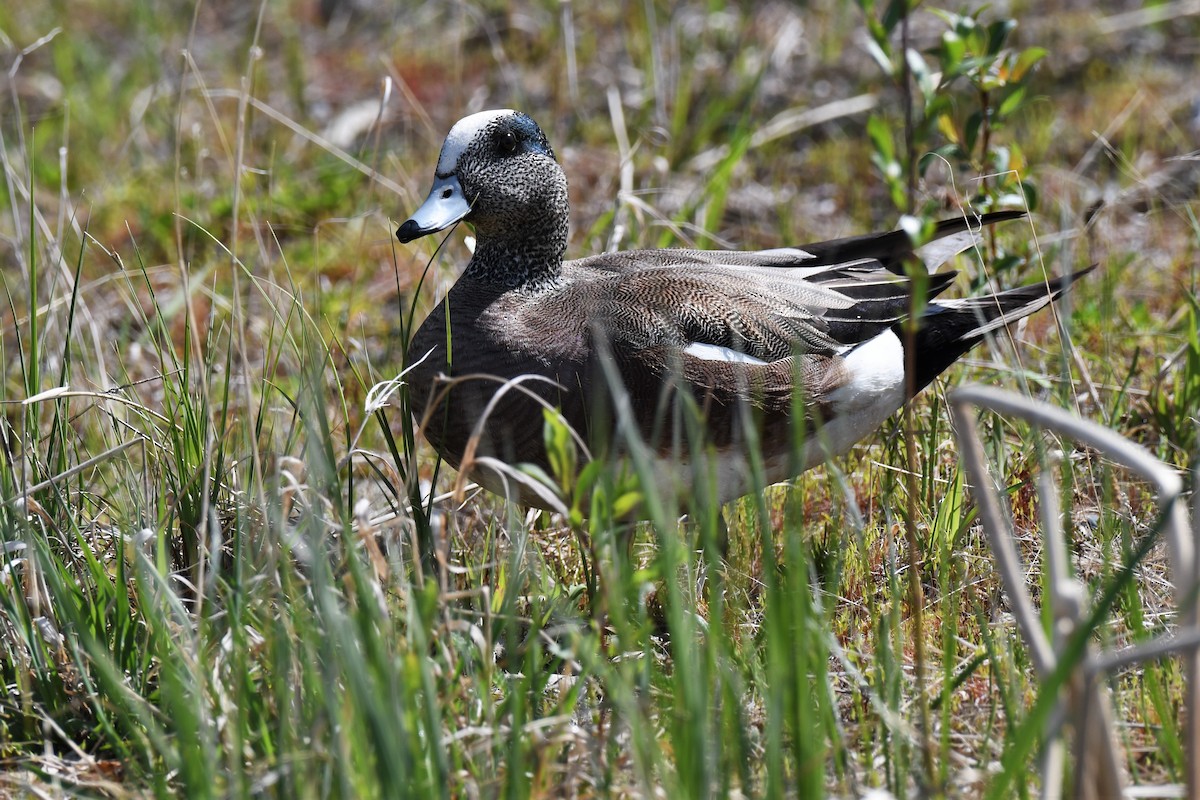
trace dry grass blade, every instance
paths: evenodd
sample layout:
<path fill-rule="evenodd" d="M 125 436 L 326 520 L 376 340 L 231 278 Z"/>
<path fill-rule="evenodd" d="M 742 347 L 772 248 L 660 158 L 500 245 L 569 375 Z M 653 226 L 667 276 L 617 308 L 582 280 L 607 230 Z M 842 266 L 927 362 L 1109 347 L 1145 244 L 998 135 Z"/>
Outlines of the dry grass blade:
<path fill-rule="evenodd" d="M 369 178 L 374 182 L 400 197 L 408 197 L 408 192 L 402 186 L 386 176 L 381 174 L 369 165 L 364 163 L 329 140 L 294 121 L 290 117 L 255 97 L 248 97 L 246 102 L 256 110 L 282 125 L 294 133 L 332 155 Z M 208 94 L 213 97 L 241 99 L 243 94 L 236 90 L 211 90 Z"/>
<path fill-rule="evenodd" d="M 40 492 L 111 459 L 137 444 L 145 444 L 144 440 L 139 438 L 130 440 L 109 449 L 39 483 L 29 487 L 22 496 L 10 498 L 7 504 L 15 505 L 21 502 L 30 495 Z"/>
<path fill-rule="evenodd" d="M 808 128 L 850 116 L 868 112 L 877 106 L 878 98 L 872 94 L 863 94 L 854 97 L 838 100 L 815 108 L 789 109 L 779 114 L 757 129 L 750 140 L 749 149 L 754 149 L 783 138 L 794 135 Z M 712 169 L 730 154 L 729 145 L 723 145 L 703 152 L 694 157 L 688 167 L 699 171 Z"/>

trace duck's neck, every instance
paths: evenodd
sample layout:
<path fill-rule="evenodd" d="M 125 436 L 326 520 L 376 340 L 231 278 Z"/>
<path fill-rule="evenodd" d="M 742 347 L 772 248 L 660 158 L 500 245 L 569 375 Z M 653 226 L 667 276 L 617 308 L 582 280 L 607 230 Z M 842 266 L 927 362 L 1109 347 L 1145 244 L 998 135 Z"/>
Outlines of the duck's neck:
<path fill-rule="evenodd" d="M 552 288 L 562 280 L 561 272 L 568 234 L 565 188 L 561 204 L 551 204 L 551 208 L 563 208 L 563 213 L 547 212 L 533 216 L 513 226 L 501 226 L 500 230 L 485 229 L 476 225 L 476 249 L 464 275 L 503 288 L 534 292 Z"/>

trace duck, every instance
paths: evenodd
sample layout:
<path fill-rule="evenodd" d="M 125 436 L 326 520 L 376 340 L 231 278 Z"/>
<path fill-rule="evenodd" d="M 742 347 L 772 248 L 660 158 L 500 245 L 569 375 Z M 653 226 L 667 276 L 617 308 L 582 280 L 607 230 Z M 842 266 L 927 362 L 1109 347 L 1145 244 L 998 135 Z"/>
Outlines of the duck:
<path fill-rule="evenodd" d="M 705 488 L 723 504 L 766 484 L 779 483 L 850 450 L 989 334 L 1046 307 L 1087 271 L 976 297 L 939 299 L 955 278 L 955 271 L 931 272 L 975 243 L 981 227 L 1023 217 L 1024 211 L 1000 211 L 945 220 L 935 225 L 929 242 L 917 249 L 904 229 L 760 251 L 649 249 L 615 251 L 566 260 L 569 210 L 567 178 L 542 128 L 521 110 L 499 109 L 474 113 L 453 124 L 442 145 L 428 197 L 395 233 L 404 245 L 466 221 L 474 230 L 474 251 L 459 278 L 409 339 L 404 376 L 411 406 L 425 437 L 443 460 L 481 486 L 526 506 L 561 510 L 562 494 L 518 476 L 516 465 L 532 465 L 548 475 L 553 467 L 545 436 L 548 412 L 565 425 L 591 458 L 621 458 L 635 448 L 650 460 L 655 477 L 685 494 L 701 449 L 715 458 L 716 474 Z M 701 440 L 685 427 L 683 406 L 703 420 Z M 749 445 L 760 449 L 762 478 L 751 479 Z M 921 258 L 929 274 L 909 277 L 905 264 Z M 906 325 L 916 292 L 923 293 L 915 325 Z"/>

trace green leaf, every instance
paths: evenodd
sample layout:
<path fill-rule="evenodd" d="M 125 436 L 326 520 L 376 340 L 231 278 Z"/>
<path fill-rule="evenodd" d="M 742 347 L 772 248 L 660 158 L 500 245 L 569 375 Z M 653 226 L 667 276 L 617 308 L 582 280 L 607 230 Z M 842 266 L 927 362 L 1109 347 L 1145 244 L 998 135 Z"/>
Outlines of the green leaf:
<path fill-rule="evenodd" d="M 953 118 L 950 113 L 941 113 L 937 119 L 937 129 L 949 142 L 957 144 L 959 141 L 959 134 Z"/>
<path fill-rule="evenodd" d="M 986 53 L 990 55 L 996 55 L 1000 54 L 1009 35 L 1016 27 L 1016 20 L 1012 19 L 1002 19 L 992 23 L 987 29 L 988 39 Z"/>
<path fill-rule="evenodd" d="M 936 86 L 928 66 L 924 58 L 917 50 L 909 48 L 906 54 L 909 69 L 921 93 L 924 103 L 928 106 L 936 89 Z"/>
<path fill-rule="evenodd" d="M 930 166 L 936 163 L 944 164 L 949 161 L 949 167 L 953 170 L 954 162 L 964 160 L 964 155 L 958 145 L 951 143 L 940 147 L 923 155 L 918 162 L 918 173 L 921 177 L 925 176 Z"/>
<path fill-rule="evenodd" d="M 643 499 L 641 491 L 631 490 L 622 493 L 617 496 L 613 504 L 613 516 L 618 519 L 625 517 L 636 509 L 641 503 Z"/>
<path fill-rule="evenodd" d="M 882 21 L 884 29 L 890 33 L 895 30 L 896 27 L 900 22 L 908 13 L 909 0 L 892 0 L 885 11 Z"/>
<path fill-rule="evenodd" d="M 890 54 L 873 38 L 866 41 L 866 48 L 868 53 L 879 65 L 886 75 L 891 76 L 895 73 L 895 68 L 891 61 Z"/>
<path fill-rule="evenodd" d="M 530 463 L 523 463 L 516 466 L 517 471 L 527 476 L 538 483 L 553 491 L 558 489 L 559 484 L 539 465 Z"/>
<path fill-rule="evenodd" d="M 1024 201 L 1031 212 L 1036 210 L 1039 205 L 1039 194 L 1035 184 L 1029 180 L 1020 181 L 1020 187 L 1024 196 Z"/>
<path fill-rule="evenodd" d="M 881 116 L 872 114 L 867 124 L 867 134 L 873 145 L 876 155 L 884 162 L 894 161 L 894 145 L 890 128 Z"/>
<path fill-rule="evenodd" d="M 991 148 L 991 153 L 987 154 L 991 162 L 993 171 L 997 173 L 1006 173 L 1010 168 L 1010 152 L 1007 147 L 999 146 L 995 146 Z"/>
<path fill-rule="evenodd" d="M 925 113 L 927 121 L 933 122 L 933 127 L 940 129 L 942 124 L 941 119 L 952 114 L 954 110 L 954 98 L 946 91 L 943 83 L 926 105 Z"/>
<path fill-rule="evenodd" d="M 583 512 L 584 501 L 589 499 L 601 473 L 603 462 L 598 460 L 586 463 L 579 471 L 570 492 L 571 502 L 569 517 L 570 524 L 578 529 L 583 527 L 584 516 Z"/>
<path fill-rule="evenodd" d="M 968 39 L 978 28 L 978 24 L 974 17 L 967 15 L 959 15 L 955 17 L 955 30 L 961 38 Z"/>
<path fill-rule="evenodd" d="M 961 64 L 966 51 L 966 44 L 960 36 L 953 30 L 947 30 L 943 34 L 939 51 L 939 58 L 943 72 L 956 74 Z"/>
<path fill-rule="evenodd" d="M 997 113 L 1000 118 L 1004 118 L 1008 116 L 1018 109 L 1023 103 L 1026 93 L 1026 87 L 1020 86 L 1008 94 L 1002 102 Z"/>
<path fill-rule="evenodd" d="M 1047 49 L 1040 47 L 1031 47 L 1021 52 L 1010 72 L 1010 80 L 1015 81 L 1021 81 L 1032 67 L 1047 55 Z"/>
<path fill-rule="evenodd" d="M 965 498 L 964 475 L 961 465 L 955 469 L 954 475 L 937 510 L 930 535 L 938 549 L 952 548 L 958 535 L 965 527 L 970 517 L 964 513 Z"/>
<path fill-rule="evenodd" d="M 577 456 L 575 445 L 569 429 L 558 413 L 548 409 L 543 409 L 544 426 L 543 433 L 547 456 L 553 474 L 557 479 L 555 484 L 568 493 L 571 484 L 575 479 Z"/>
<path fill-rule="evenodd" d="M 964 131 L 964 148 L 968 154 L 974 151 L 975 146 L 982 121 L 982 113 L 979 111 L 974 111 L 968 118 Z"/>

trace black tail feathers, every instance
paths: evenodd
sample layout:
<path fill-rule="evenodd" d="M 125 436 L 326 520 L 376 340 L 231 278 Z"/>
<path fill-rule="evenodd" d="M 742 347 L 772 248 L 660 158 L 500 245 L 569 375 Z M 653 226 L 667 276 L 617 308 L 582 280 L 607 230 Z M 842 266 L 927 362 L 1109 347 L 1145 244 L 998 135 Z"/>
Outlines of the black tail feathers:
<path fill-rule="evenodd" d="M 1019 320 L 1041 309 L 1060 296 L 1076 281 L 1094 269 L 1094 265 L 1077 272 L 1041 283 L 1030 284 L 983 297 L 949 300 L 932 303 L 928 306 L 912 341 L 915 351 L 915 363 L 906 358 L 915 370 L 909 376 L 909 397 L 915 395 L 959 358 L 990 333 Z M 905 344 L 906 352 L 909 344 L 902 322 L 892 328 Z"/>

